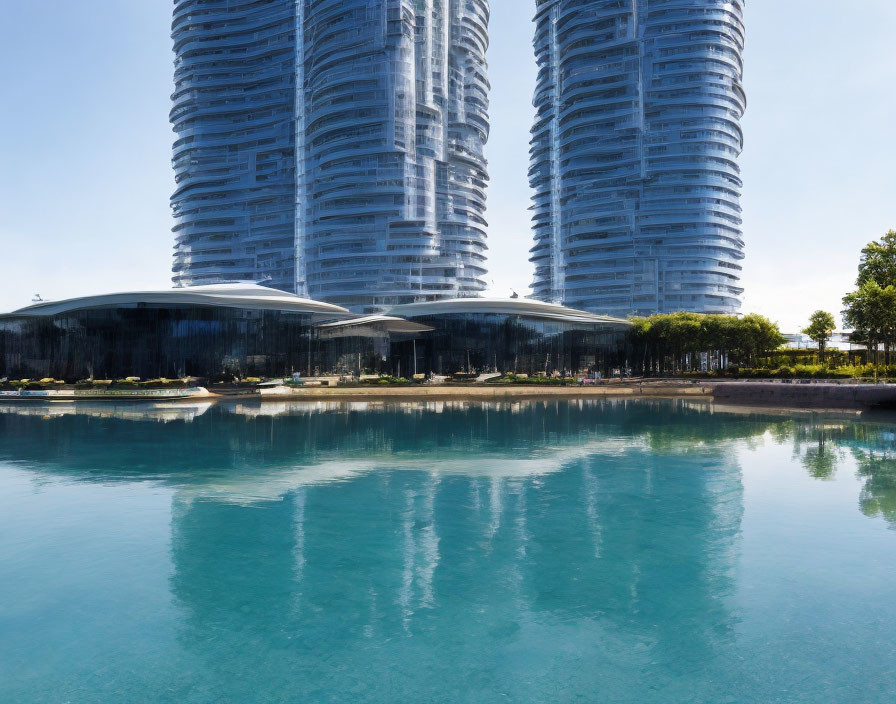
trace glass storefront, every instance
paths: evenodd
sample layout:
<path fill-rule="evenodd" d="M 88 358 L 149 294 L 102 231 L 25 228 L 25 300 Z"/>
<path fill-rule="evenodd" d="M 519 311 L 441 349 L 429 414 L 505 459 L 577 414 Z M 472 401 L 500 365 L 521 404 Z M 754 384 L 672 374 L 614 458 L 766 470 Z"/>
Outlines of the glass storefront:
<path fill-rule="evenodd" d="M 332 330 L 324 328 L 317 330 L 317 360 L 318 368 L 328 374 L 351 375 L 393 373 L 389 362 L 390 344 L 390 333 L 380 329 L 375 325 L 365 325 L 342 329 Z"/>
<path fill-rule="evenodd" d="M 627 322 L 533 302 L 506 303 L 472 299 L 405 306 L 401 316 L 349 318 L 346 310 L 311 301 L 286 302 L 290 310 L 256 307 L 235 297 L 232 306 L 181 301 L 110 303 L 75 308 L 62 301 L 54 311 L 28 309 L 0 317 L 0 378 L 39 380 L 46 377 L 73 382 L 84 379 L 121 379 L 131 376 L 143 379 L 197 377 L 207 379 L 329 374 L 351 375 L 376 373 L 407 377 L 417 374 L 479 374 L 491 372 L 553 375 L 609 371 L 624 366 Z M 176 296 L 196 296 L 195 290 Z"/>
<path fill-rule="evenodd" d="M 87 378 L 116 379 L 132 376 L 143 378 L 216 377 L 222 375 L 272 377 L 298 372 L 304 374 L 311 373 L 313 351 L 312 313 L 246 309 L 218 306 L 135 304 L 131 306 L 83 309 L 52 315 L 11 315 L 0 318 L 0 377 L 37 379 L 51 377 L 71 382 Z"/>
<path fill-rule="evenodd" d="M 442 374 L 499 372 L 532 374 L 558 372 L 562 374 L 598 371 L 604 372 L 623 363 L 626 325 L 623 321 L 616 323 L 588 323 L 549 319 L 519 314 L 471 312 L 419 316 L 408 319 L 433 327 L 433 331 L 415 341 L 404 341 L 392 344 L 392 364 L 394 368 L 400 363 L 402 368 Z"/>

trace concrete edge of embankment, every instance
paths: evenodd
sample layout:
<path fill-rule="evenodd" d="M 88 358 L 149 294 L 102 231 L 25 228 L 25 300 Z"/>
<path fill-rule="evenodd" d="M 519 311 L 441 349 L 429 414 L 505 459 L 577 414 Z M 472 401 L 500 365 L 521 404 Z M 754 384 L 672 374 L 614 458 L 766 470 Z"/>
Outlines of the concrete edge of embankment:
<path fill-rule="evenodd" d="M 627 398 L 675 398 L 711 401 L 720 406 L 790 407 L 821 410 L 832 409 L 896 408 L 896 385 L 878 384 L 837 384 L 813 383 L 809 384 L 753 381 L 749 382 L 625 382 L 594 386 L 460 386 L 428 386 L 351 388 L 337 387 L 299 388 L 255 396 L 263 401 L 306 400 L 354 401 L 375 400 L 469 400 Z"/>
<path fill-rule="evenodd" d="M 420 400 L 448 399 L 459 400 L 487 400 L 551 398 L 555 399 L 582 398 L 686 397 L 691 398 L 708 397 L 707 388 L 701 385 L 676 386 L 629 384 L 615 384 L 603 386 L 509 386 L 478 386 L 474 387 L 424 386 L 380 388 L 345 388 L 335 387 L 299 388 L 277 393 L 260 394 L 261 401 L 308 400 L 344 400 L 348 401 L 381 399 Z"/>
<path fill-rule="evenodd" d="M 896 384 L 790 383 L 775 381 L 699 381 L 627 380 L 591 386 L 479 385 L 474 386 L 422 385 L 387 387 L 314 387 L 280 388 L 262 393 L 224 394 L 210 393 L 200 398 L 213 401 L 248 399 L 264 402 L 305 401 L 357 402 L 372 401 L 475 401 L 593 399 L 683 399 L 711 403 L 719 409 L 731 407 L 801 409 L 820 411 L 883 409 L 896 410 Z M 87 398 L 48 399 L 44 398 L 14 399 L 19 401 L 120 401 L 137 399 L 92 397 Z M 150 400 L 174 404 L 197 399 L 154 398 Z"/>
<path fill-rule="evenodd" d="M 771 381 L 723 382 L 705 384 L 715 403 L 745 406 L 762 406 L 804 408 L 815 409 L 896 408 L 896 385 L 886 384 L 799 383 L 786 383 Z"/>

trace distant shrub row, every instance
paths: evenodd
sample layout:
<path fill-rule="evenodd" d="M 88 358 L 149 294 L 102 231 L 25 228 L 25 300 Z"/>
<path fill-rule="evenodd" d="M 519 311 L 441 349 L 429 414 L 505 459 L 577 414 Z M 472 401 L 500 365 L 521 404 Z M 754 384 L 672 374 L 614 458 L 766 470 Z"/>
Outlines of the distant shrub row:
<path fill-rule="evenodd" d="M 774 368 L 742 368 L 732 367 L 727 370 L 710 373 L 702 373 L 696 372 L 679 374 L 685 377 L 703 378 L 714 377 L 718 378 L 753 379 L 785 379 L 789 378 L 798 379 L 869 379 L 875 376 L 875 366 L 871 364 L 832 368 L 818 364 L 810 365 L 798 364 L 796 365 L 785 365 Z M 896 377 L 896 364 L 888 367 L 882 366 L 877 368 L 877 377 Z"/>
<path fill-rule="evenodd" d="M 548 377 L 542 376 L 526 377 L 518 376 L 514 374 L 507 374 L 505 376 L 491 380 L 487 383 L 492 384 L 534 385 L 539 386 L 555 386 L 574 385 L 578 383 L 577 378 L 567 377 Z"/>

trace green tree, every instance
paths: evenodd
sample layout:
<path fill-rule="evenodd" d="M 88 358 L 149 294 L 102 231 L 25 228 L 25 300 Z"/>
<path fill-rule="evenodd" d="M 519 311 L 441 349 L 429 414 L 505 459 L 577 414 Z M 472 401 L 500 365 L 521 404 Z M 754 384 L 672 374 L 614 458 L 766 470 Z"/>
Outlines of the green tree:
<path fill-rule="evenodd" d="M 757 314 L 750 314 L 739 320 L 738 331 L 740 340 L 743 347 L 741 352 L 751 364 L 755 365 L 758 358 L 780 347 L 785 341 L 777 324 L 765 317 Z"/>
<path fill-rule="evenodd" d="M 843 323 L 854 330 L 853 337 L 867 345 L 872 361 L 876 369 L 878 362 L 878 348 L 882 344 L 889 348 L 896 339 L 896 286 L 892 285 L 882 287 L 874 280 L 870 280 L 851 293 L 844 297 Z"/>
<path fill-rule="evenodd" d="M 827 344 L 835 328 L 835 320 L 832 314 L 821 310 L 817 310 L 811 315 L 808 327 L 802 330 L 802 333 L 808 336 L 818 344 L 820 361 L 824 364 Z"/>
<path fill-rule="evenodd" d="M 896 231 L 890 229 L 881 239 L 871 242 L 862 249 L 857 280 L 857 284 L 859 288 L 872 281 L 876 282 L 882 289 L 891 286 L 896 286 Z"/>
<path fill-rule="evenodd" d="M 751 361 L 781 346 L 783 339 L 777 325 L 762 316 L 750 315 L 740 318 L 733 316 L 717 314 L 701 314 L 681 312 L 632 319 L 633 325 L 629 335 L 633 358 L 641 364 L 642 371 L 657 373 L 695 369 L 699 360 L 698 353 L 706 353 L 710 359 L 715 354 L 719 364 L 724 366 L 729 357 L 732 363 Z"/>

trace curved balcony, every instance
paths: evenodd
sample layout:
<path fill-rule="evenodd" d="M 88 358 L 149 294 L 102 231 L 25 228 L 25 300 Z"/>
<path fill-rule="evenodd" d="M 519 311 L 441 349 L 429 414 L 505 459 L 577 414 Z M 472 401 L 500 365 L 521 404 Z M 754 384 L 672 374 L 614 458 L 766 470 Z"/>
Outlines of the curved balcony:
<path fill-rule="evenodd" d="M 417 13 L 403 4 L 384 26 L 385 6 L 374 11 L 367 0 L 304 2 L 304 62 L 302 99 L 306 121 L 303 200 L 314 204 L 304 225 L 303 256 L 309 296 L 327 301 L 338 300 L 358 310 L 378 308 L 393 300 L 450 297 L 483 289 L 482 253 L 485 249 L 484 221 L 486 170 L 484 148 L 488 133 L 486 63 L 488 3 L 484 0 L 442 5 L 442 12 L 433 12 L 433 0 L 421 0 Z M 454 278 L 443 276 L 446 270 L 467 272 Z"/>
<path fill-rule="evenodd" d="M 327 299 L 334 297 L 361 308 L 409 300 L 469 295 L 484 289 L 486 163 L 483 154 L 489 131 L 487 63 L 489 9 L 487 0 L 441 3 L 436 0 L 372 4 L 366 0 L 175 0 L 172 27 L 176 77 L 170 119 L 177 136 L 172 155 L 177 187 L 171 199 L 175 222 L 174 280 L 183 286 L 214 278 L 267 280 L 270 285 Z"/>
<path fill-rule="evenodd" d="M 737 161 L 744 142 L 739 123 L 746 105 L 742 84 L 743 0 L 723 4 L 710 0 L 641 0 L 636 4 L 614 0 L 543 0 L 538 3 L 534 45 L 539 71 L 533 100 L 538 112 L 532 130 L 530 178 L 535 239 L 530 258 L 537 268 L 532 286 L 537 297 L 614 315 L 681 310 L 737 311 L 742 248 L 739 169 Z"/>
<path fill-rule="evenodd" d="M 175 0 L 172 34 L 175 54 L 175 91 L 170 119 L 179 138 L 174 147 L 177 188 L 172 197 L 176 242 L 173 281 L 179 285 L 193 285 L 210 279 L 233 280 L 267 280 L 267 285 L 290 291 L 294 290 L 295 128 L 295 19 L 292 4 L 276 1 L 236 4 L 227 0 L 211 0 L 198 4 L 191 0 Z M 279 154 L 271 166 L 258 167 L 273 150 Z"/>

